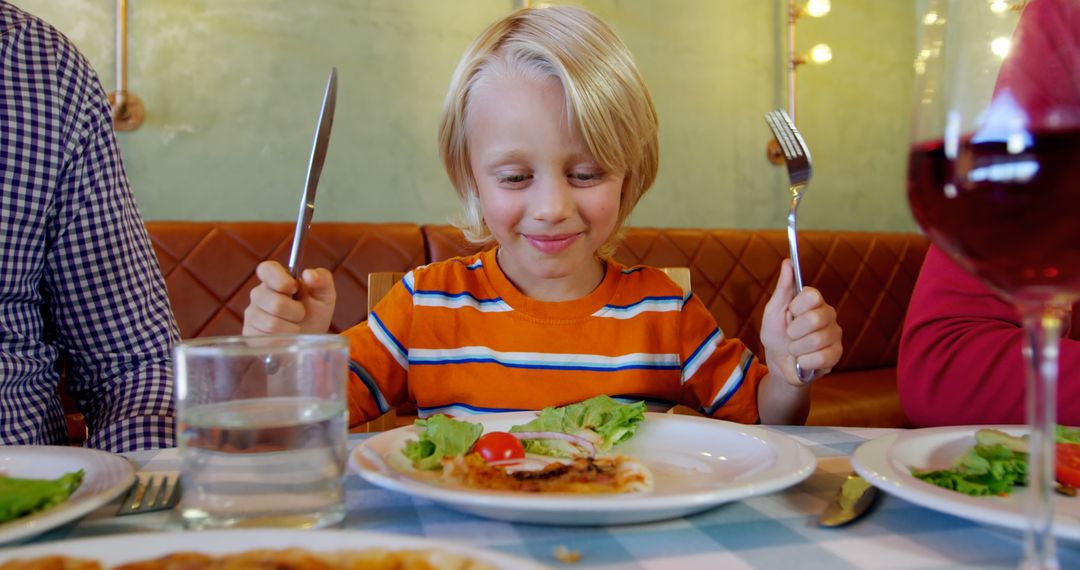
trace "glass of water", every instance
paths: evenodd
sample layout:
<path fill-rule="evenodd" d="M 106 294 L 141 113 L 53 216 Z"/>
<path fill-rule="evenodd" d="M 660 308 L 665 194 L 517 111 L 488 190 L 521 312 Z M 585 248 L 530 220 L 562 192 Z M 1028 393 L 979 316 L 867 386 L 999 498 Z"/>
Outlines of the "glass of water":
<path fill-rule="evenodd" d="M 342 482 L 346 459 L 347 408 L 345 391 L 348 361 L 347 339 L 333 335 L 293 335 L 285 336 L 203 338 L 178 344 L 174 354 L 178 430 L 183 490 L 180 508 L 186 527 L 195 529 L 252 526 L 317 528 L 339 523 L 345 516 Z"/>

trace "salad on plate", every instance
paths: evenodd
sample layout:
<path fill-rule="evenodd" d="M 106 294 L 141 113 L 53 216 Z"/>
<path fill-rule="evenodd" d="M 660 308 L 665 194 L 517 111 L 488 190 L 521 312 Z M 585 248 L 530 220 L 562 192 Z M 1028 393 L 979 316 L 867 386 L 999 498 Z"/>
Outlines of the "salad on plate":
<path fill-rule="evenodd" d="M 611 453 L 613 447 L 632 438 L 645 416 L 645 403 L 623 404 L 602 395 L 582 402 L 565 406 L 544 408 L 532 421 L 511 427 L 506 431 L 485 432 L 482 424 L 457 420 L 441 415 L 417 420 L 414 425 L 421 430 L 418 439 L 407 442 L 401 451 L 402 458 L 395 462 L 398 469 L 430 473 L 430 478 L 448 485 L 475 489 L 525 492 L 606 493 L 647 492 L 653 488 L 652 473 L 634 457 Z"/>
<path fill-rule="evenodd" d="M 1028 442 L 1026 437 L 1011 435 L 1001 430 L 984 428 L 975 431 L 975 444 L 956 459 L 949 469 L 927 470 L 911 467 L 913 477 L 937 486 L 973 496 L 1008 495 L 1016 485 L 1026 485 L 1028 473 Z M 1057 426 L 1055 437 L 1056 459 L 1055 475 L 1060 493 L 1072 496 L 1076 495 L 1075 489 L 1080 486 L 1080 429 Z"/>

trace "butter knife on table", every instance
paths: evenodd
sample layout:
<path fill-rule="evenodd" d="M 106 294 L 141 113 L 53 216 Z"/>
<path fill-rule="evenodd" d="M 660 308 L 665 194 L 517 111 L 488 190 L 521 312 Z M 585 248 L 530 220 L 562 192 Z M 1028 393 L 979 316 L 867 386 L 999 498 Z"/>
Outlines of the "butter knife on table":
<path fill-rule="evenodd" d="M 877 489 L 859 475 L 852 473 L 846 478 L 834 497 L 819 518 L 819 524 L 824 527 L 835 527 L 844 525 L 852 522 L 863 515 L 873 503 L 877 495 Z"/>

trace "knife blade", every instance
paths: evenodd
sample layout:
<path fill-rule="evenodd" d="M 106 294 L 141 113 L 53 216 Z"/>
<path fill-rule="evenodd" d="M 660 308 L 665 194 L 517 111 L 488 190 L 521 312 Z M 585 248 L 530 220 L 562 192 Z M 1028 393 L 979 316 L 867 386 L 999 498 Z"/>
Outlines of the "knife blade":
<path fill-rule="evenodd" d="M 289 273 L 294 279 L 299 277 L 307 235 L 309 230 L 314 210 L 316 191 L 325 159 L 332 127 L 336 102 L 337 70 L 332 66 L 325 91 L 319 118 L 317 123 L 303 192 L 301 196 L 298 216 L 288 264 Z"/>
<path fill-rule="evenodd" d="M 872 504 L 877 495 L 877 489 L 859 475 L 853 473 L 848 476 L 824 511 L 819 518 L 819 524 L 824 527 L 835 527 L 850 523 L 864 514 Z"/>

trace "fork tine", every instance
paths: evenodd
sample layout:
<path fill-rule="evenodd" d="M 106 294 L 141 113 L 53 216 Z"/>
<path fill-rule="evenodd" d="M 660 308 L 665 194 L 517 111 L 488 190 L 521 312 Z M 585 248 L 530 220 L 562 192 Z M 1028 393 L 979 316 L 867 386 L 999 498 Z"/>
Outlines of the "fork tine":
<path fill-rule="evenodd" d="M 141 503 L 136 509 L 141 510 L 155 508 L 156 504 L 160 495 L 162 495 L 167 481 L 166 477 L 161 483 L 157 484 L 155 477 L 151 475 L 147 480 L 146 489 Z"/>
<path fill-rule="evenodd" d="M 162 506 L 164 508 L 171 508 L 176 505 L 179 501 L 181 490 L 181 482 L 179 477 L 177 477 L 171 492 L 166 497 Z"/>
<path fill-rule="evenodd" d="M 142 479 L 136 478 L 131 488 L 124 498 L 121 504 L 121 512 L 134 510 L 141 504 L 144 496 L 145 496 L 146 486 Z"/>
<path fill-rule="evenodd" d="M 811 160 L 809 149 L 799 131 L 790 117 L 786 113 L 781 110 L 780 113 L 782 119 L 782 123 L 786 128 L 790 135 L 794 139 L 795 145 L 800 154 L 805 156 L 808 162 Z"/>
<path fill-rule="evenodd" d="M 772 111 L 766 114 L 766 119 L 771 129 L 778 140 L 779 141 L 787 159 L 794 159 L 801 155 L 801 145 L 794 139 L 792 131 L 793 127 L 790 122 L 790 120 L 783 111 Z"/>
<path fill-rule="evenodd" d="M 179 477 L 176 477 L 172 487 L 169 487 L 170 479 L 169 475 L 147 475 L 138 478 L 132 488 L 124 498 L 117 513 L 119 515 L 133 514 L 170 509 L 178 503 L 181 491 Z"/>
<path fill-rule="evenodd" d="M 792 142 L 776 111 L 766 113 L 765 119 L 781 147 L 786 159 L 790 160 L 798 156 L 792 146 Z"/>

